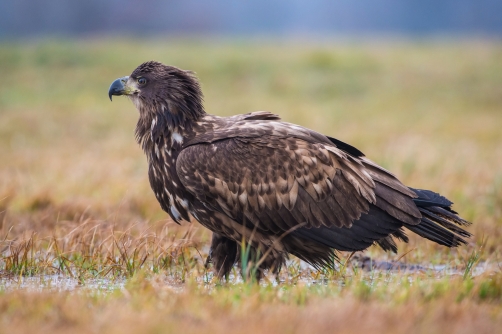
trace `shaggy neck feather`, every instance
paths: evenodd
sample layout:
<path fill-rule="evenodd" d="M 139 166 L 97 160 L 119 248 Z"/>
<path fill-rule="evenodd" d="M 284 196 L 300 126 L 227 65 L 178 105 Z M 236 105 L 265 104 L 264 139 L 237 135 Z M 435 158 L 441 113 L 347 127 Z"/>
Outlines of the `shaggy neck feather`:
<path fill-rule="evenodd" d="M 181 146 L 184 134 L 191 129 L 194 122 L 195 122 L 206 114 L 202 105 L 201 100 L 189 103 L 186 102 L 192 99 L 182 99 L 185 103 L 177 103 L 170 101 L 164 101 L 161 103 L 155 103 L 151 105 L 144 103 L 138 103 L 140 115 L 136 128 L 136 139 L 145 151 L 151 150 L 154 143 L 158 143 L 162 140 L 166 144 L 174 145 L 177 144 Z"/>

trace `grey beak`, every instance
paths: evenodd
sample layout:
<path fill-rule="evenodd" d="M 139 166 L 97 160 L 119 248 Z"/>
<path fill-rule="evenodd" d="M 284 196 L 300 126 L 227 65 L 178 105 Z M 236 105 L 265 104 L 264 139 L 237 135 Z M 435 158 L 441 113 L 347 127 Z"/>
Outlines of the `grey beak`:
<path fill-rule="evenodd" d="M 120 78 L 115 80 L 110 86 L 108 94 L 111 101 L 112 101 L 112 97 L 113 95 L 120 96 L 124 94 L 125 90 L 125 84 L 126 84 L 129 77 L 127 76 Z"/>

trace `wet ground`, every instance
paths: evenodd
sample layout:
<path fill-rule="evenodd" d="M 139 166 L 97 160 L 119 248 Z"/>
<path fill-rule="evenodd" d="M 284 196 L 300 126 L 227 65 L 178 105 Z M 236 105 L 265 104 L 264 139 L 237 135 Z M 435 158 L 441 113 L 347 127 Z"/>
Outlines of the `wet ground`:
<path fill-rule="evenodd" d="M 123 288 L 126 283 L 126 278 L 109 279 L 105 278 L 93 279 L 86 279 L 83 283 L 75 278 L 65 275 L 41 275 L 30 277 L 0 277 L 0 291 L 16 290 L 19 289 L 33 291 L 66 291 L 89 290 L 106 293 Z M 372 259 L 366 256 L 357 256 L 350 260 L 350 266 L 360 269 L 366 272 L 400 274 L 417 274 L 424 273 L 433 278 L 440 278 L 448 276 L 464 275 L 465 269 L 459 268 L 455 268 L 445 265 L 426 265 L 410 264 L 397 261 L 387 261 Z M 474 277 L 484 274 L 496 273 L 502 271 L 502 263 L 479 262 L 472 268 L 470 275 Z M 300 281 L 305 281 L 308 285 L 326 282 L 326 280 L 316 280 L 308 278 L 301 278 Z M 177 290 L 182 290 L 182 286 L 172 282 L 166 277 L 165 284 L 171 286 Z M 232 279 L 233 275 L 230 280 L 237 283 L 243 280 L 239 277 Z M 302 263 L 302 269 L 312 269 L 309 265 Z"/>
<path fill-rule="evenodd" d="M 431 273 L 441 275 L 464 275 L 465 268 L 458 268 L 447 265 L 426 265 L 412 264 L 396 261 L 384 261 L 364 256 L 359 256 L 351 260 L 351 265 L 366 271 L 376 270 L 377 271 L 387 271 L 404 273 L 409 274 L 422 272 L 423 273 Z M 502 271 L 502 263 L 486 262 L 478 262 L 471 270 L 471 276 L 475 277 L 485 273 L 496 272 Z"/>
<path fill-rule="evenodd" d="M 75 278 L 65 275 L 39 275 L 41 276 L 25 277 L 18 277 L 0 278 L 0 290 L 9 290 L 20 289 L 34 291 L 45 291 L 49 290 L 58 291 L 70 291 L 80 289 L 86 289 L 106 292 L 110 292 L 114 290 L 123 288 L 126 280 L 124 279 L 108 279 L 104 278 L 98 279 L 86 279 L 84 283 Z"/>

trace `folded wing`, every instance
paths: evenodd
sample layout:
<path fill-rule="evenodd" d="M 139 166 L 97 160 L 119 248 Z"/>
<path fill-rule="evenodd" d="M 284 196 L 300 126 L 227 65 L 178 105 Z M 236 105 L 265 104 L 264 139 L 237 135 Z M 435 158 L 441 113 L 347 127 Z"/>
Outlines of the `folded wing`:
<path fill-rule="evenodd" d="M 212 209 L 225 214 L 240 224 L 251 224 L 260 231 L 278 235 L 300 226 L 304 229 L 332 228 L 351 228 L 353 223 L 369 212 L 371 207 L 375 207 L 391 216 L 398 222 L 414 225 L 420 223 L 421 215 L 413 201 L 416 194 L 400 183 L 393 175 L 364 157 L 351 155 L 326 137 L 308 129 L 274 120 L 244 119 L 232 124 L 194 138 L 187 143 L 178 158 L 176 168 L 179 177 L 184 186 L 199 200 Z M 380 239 L 400 228 L 397 223 L 392 229 L 381 231 L 374 227 L 378 234 L 368 240 Z M 358 228 L 362 236 L 372 232 Z M 367 224 L 378 223 L 378 219 L 373 219 Z"/>

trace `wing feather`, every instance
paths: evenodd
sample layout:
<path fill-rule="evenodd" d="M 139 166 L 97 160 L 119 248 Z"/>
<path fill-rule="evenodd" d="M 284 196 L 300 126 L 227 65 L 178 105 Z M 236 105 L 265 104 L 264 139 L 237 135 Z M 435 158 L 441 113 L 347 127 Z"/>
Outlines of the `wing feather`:
<path fill-rule="evenodd" d="M 413 205 L 411 191 L 389 173 L 363 156 L 355 157 L 337 147 L 328 139 L 310 130 L 273 120 L 273 116 L 264 114 L 252 116 L 246 120 L 236 119 L 233 127 L 222 125 L 220 129 L 212 129 L 212 133 L 202 133 L 189 141 L 178 156 L 176 168 L 179 178 L 188 191 L 204 204 L 221 212 L 240 224 L 251 223 L 259 230 L 280 234 L 300 224 L 305 228 L 336 227 L 350 228 L 354 222 L 367 212 L 373 203 L 397 219 L 411 224 L 421 217 L 420 212 Z M 258 121 L 263 116 L 267 121 Z"/>

